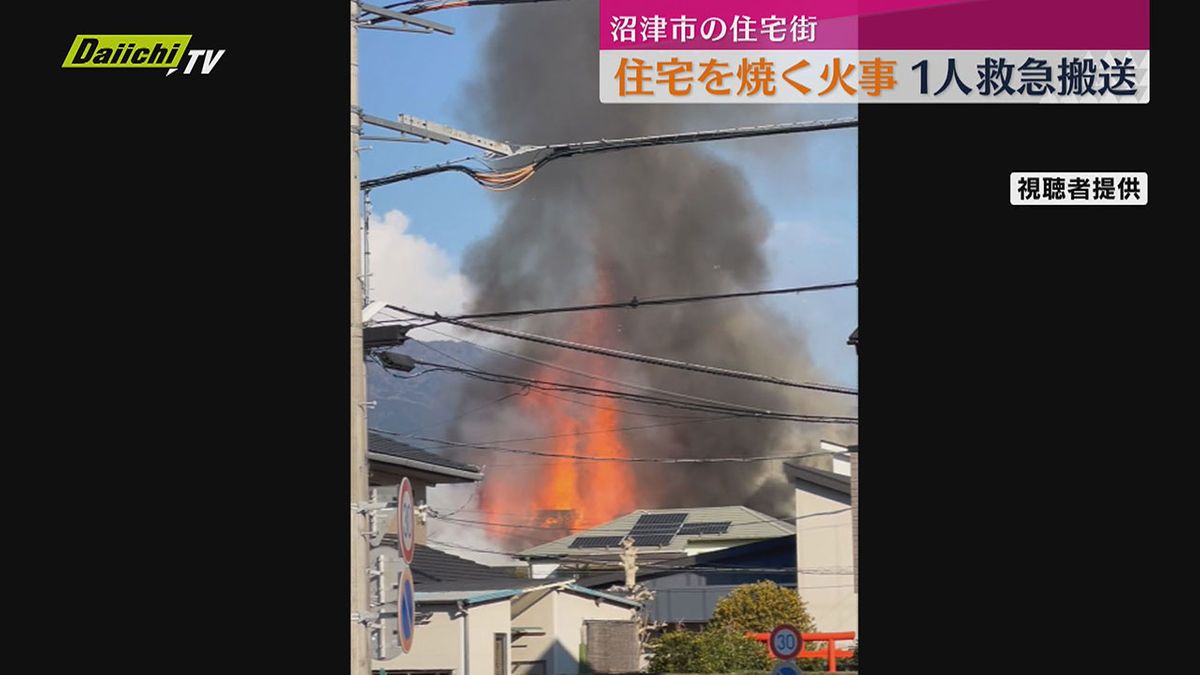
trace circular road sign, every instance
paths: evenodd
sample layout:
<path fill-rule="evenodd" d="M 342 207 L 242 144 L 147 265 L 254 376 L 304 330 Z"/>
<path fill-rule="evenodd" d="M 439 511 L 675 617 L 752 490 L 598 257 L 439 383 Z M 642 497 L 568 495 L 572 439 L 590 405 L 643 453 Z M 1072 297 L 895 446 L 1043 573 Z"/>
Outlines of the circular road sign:
<path fill-rule="evenodd" d="M 784 661 L 789 661 L 795 658 L 802 650 L 803 641 L 800 633 L 792 625 L 781 624 L 772 631 L 770 637 L 770 644 L 771 650 L 777 659 Z"/>
<path fill-rule="evenodd" d="M 800 669 L 795 662 L 790 660 L 788 661 L 777 661 L 772 671 L 772 675 L 803 675 Z"/>
<path fill-rule="evenodd" d="M 397 499 L 397 516 L 399 523 L 399 532 L 400 552 L 406 564 L 410 564 L 413 558 L 415 545 L 415 528 L 414 501 L 412 488 L 408 478 L 404 477 L 401 482 Z"/>
<path fill-rule="evenodd" d="M 412 649 L 415 632 L 415 599 L 412 573 L 410 568 L 405 566 L 400 576 L 399 587 L 399 595 L 397 612 L 400 644 L 403 653 L 408 653 Z"/>

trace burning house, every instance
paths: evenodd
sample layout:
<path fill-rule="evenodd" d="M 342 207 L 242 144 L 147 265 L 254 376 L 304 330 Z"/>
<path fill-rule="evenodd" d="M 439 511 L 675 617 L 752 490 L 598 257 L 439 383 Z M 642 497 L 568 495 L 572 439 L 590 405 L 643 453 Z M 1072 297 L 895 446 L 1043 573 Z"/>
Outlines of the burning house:
<path fill-rule="evenodd" d="M 757 512 L 781 516 L 792 512 L 792 490 L 778 463 L 679 464 L 625 461 L 652 458 L 704 458 L 817 451 L 821 437 L 853 443 L 850 428 L 697 412 L 686 405 L 700 400 L 757 409 L 824 415 L 854 415 L 854 400 L 821 392 L 689 372 L 523 342 L 508 342 L 482 368 L 546 382 L 616 388 L 670 398 L 679 406 L 655 406 L 632 400 L 532 388 L 500 405 L 492 405 L 502 393 L 495 382 L 471 381 L 460 398 L 449 438 L 452 443 L 503 445 L 546 453 L 535 457 L 466 448 L 448 451 L 488 470 L 473 507 L 491 548 L 524 549 L 616 521 L 638 508 L 701 507 L 716 504 L 743 504 Z M 758 200 L 739 162 L 702 145 L 679 145 L 595 155 L 559 163 L 497 199 L 501 217 L 493 231 L 466 251 L 461 269 L 476 290 L 470 312 L 622 301 L 651 294 L 724 293 L 762 288 L 772 282 L 766 247 L 775 219 Z M 578 74 L 596 71 L 598 54 L 594 3 L 550 3 L 533 12 L 514 8 L 498 15 L 472 96 L 480 101 L 464 124 L 502 138 L 542 144 L 574 139 L 630 137 L 723 125 L 731 120 L 721 106 L 605 106 L 596 99 L 593 81 Z M 506 318 L 504 327 L 581 343 L 812 382 L 827 379 L 810 357 L 804 333 L 762 297 L 700 304 Z M 729 147 L 794 156 L 808 151 L 803 138 L 731 141 Z M 779 122 L 795 112 L 765 105 L 738 115 L 739 124 Z M 803 192 L 805 175 L 788 182 Z"/>

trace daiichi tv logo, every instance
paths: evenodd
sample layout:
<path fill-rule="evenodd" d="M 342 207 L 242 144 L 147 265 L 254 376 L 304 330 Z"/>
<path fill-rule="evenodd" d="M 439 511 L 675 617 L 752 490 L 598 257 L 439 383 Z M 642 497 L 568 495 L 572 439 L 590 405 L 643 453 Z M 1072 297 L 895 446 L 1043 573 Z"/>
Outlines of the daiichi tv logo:
<path fill-rule="evenodd" d="M 62 64 L 62 68 L 151 68 L 166 69 L 167 77 L 179 69 L 184 56 L 189 57 L 182 69 L 183 75 L 210 75 L 225 53 L 226 49 L 188 49 L 192 36 L 175 34 L 159 35 L 95 35 L 79 34 L 75 39 Z"/>

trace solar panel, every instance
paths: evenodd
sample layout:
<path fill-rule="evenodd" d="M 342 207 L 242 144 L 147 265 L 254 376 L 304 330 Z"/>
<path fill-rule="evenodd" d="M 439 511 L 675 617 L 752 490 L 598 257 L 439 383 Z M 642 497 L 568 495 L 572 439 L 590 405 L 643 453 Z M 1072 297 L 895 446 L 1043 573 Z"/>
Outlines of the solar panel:
<path fill-rule="evenodd" d="M 639 517 L 638 521 L 635 523 L 635 527 L 639 526 L 657 524 L 666 525 L 673 524 L 677 525 L 683 523 L 687 517 L 687 513 L 658 513 L 654 514 L 645 514 Z"/>
<path fill-rule="evenodd" d="M 682 536 L 689 535 L 703 535 L 726 534 L 733 521 L 717 521 L 715 522 L 697 522 L 684 524 L 677 533 Z"/>
<path fill-rule="evenodd" d="M 630 530 L 630 534 L 675 534 L 680 527 L 675 524 L 669 525 L 656 525 L 640 526 L 636 525 Z"/>
<path fill-rule="evenodd" d="M 659 514 L 645 514 L 640 516 L 629 532 L 639 546 L 648 546 L 667 545 L 676 534 L 680 526 L 687 517 L 687 513 L 661 513 Z M 654 543 L 643 543 L 648 541 Z"/>
<path fill-rule="evenodd" d="M 664 546 L 669 544 L 673 538 L 674 534 L 653 534 L 649 535 L 634 535 L 633 538 L 635 546 Z"/>
<path fill-rule="evenodd" d="M 580 536 L 575 538 L 569 546 L 569 548 L 602 548 L 619 546 L 623 537 L 617 536 Z"/>

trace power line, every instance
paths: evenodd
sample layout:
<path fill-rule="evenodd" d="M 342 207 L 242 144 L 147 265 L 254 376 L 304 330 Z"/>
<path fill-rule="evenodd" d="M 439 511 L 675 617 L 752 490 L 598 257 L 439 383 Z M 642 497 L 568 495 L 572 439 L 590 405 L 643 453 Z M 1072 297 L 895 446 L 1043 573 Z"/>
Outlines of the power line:
<path fill-rule="evenodd" d="M 462 419 L 475 413 L 513 397 L 523 395 L 524 390 L 510 392 L 476 407 L 456 415 L 448 416 L 420 425 L 407 433 L 414 433 L 425 430 L 437 424 L 448 424 Z M 413 376 L 406 377 L 397 374 L 386 368 L 377 357 L 374 361 L 388 374 L 399 379 L 407 379 L 423 375 L 433 371 L 424 371 Z M 425 404 L 418 404 L 428 409 L 433 409 Z M 418 402 L 408 401 L 412 403 Z"/>
<path fill-rule="evenodd" d="M 626 525 L 618 527 L 607 527 L 603 525 L 590 527 L 580 526 L 546 525 L 529 525 L 525 524 L 451 517 L 447 515 L 432 513 L 433 517 L 439 520 L 467 525 L 483 527 L 498 527 L 514 529 L 532 530 L 546 532 L 560 532 L 565 530 L 571 533 L 558 538 L 565 538 L 579 533 L 600 535 L 605 534 L 628 534 L 632 526 Z M 731 521 L 730 526 L 751 525 L 766 523 L 791 526 L 787 520 L 767 517 L 741 521 Z"/>
<path fill-rule="evenodd" d="M 601 457 L 587 455 L 558 453 L 551 453 L 533 450 L 486 444 L 463 443 L 414 435 L 402 434 L 383 429 L 371 428 L 375 432 L 396 437 L 410 438 L 447 447 L 453 447 L 564 459 L 570 459 L 582 461 L 608 461 L 626 463 L 698 464 L 719 463 L 754 463 L 768 461 L 793 460 L 809 457 L 839 454 L 831 451 L 823 451 L 790 455 L 773 455 L 730 457 Z"/>
<path fill-rule="evenodd" d="M 552 364 L 488 347 L 469 340 L 455 337 L 428 327 L 431 332 L 454 341 L 472 345 L 481 349 L 494 353 L 560 370 L 580 376 L 636 388 L 714 403 L 721 403 L 730 407 L 742 407 L 735 404 L 731 404 L 648 387 L 630 384 L 561 367 Z M 642 412 L 615 407 L 600 406 L 562 396 L 557 396 L 541 389 L 532 388 L 513 382 L 511 386 L 521 386 L 523 391 L 528 391 L 551 398 L 591 408 L 631 415 L 658 418 L 688 419 L 699 420 L 712 419 L 707 415 L 673 415 Z M 470 369 L 478 370 L 477 366 L 436 348 L 430 343 L 411 337 L 409 339 L 433 351 Z M 393 373 L 394 377 L 404 378 Z M 423 371 L 422 374 L 433 371 Z"/>
<path fill-rule="evenodd" d="M 707 565 L 672 565 L 668 563 L 659 563 L 645 562 L 638 560 L 639 568 L 669 571 L 745 572 L 750 573 L 775 573 L 780 574 L 801 572 L 805 574 L 818 575 L 847 576 L 853 574 L 853 570 L 846 568 L 752 567 Z M 518 558 L 522 556 L 521 552 L 509 552 L 463 545 L 430 538 L 429 543 L 444 547 L 481 553 L 505 556 L 511 558 Z M 579 564 L 598 564 L 598 560 L 583 558 L 563 557 L 557 559 L 561 562 Z M 621 570 L 615 569 L 589 570 L 596 573 L 612 572 L 617 573 Z"/>
<path fill-rule="evenodd" d="M 588 429 L 567 433 L 562 433 L 530 437 L 512 438 L 487 441 L 487 443 L 498 443 L 523 442 L 575 437 L 581 436 L 623 432 L 688 424 L 696 424 L 733 419 L 738 417 L 730 415 L 721 417 L 709 417 L 698 420 L 688 419 L 650 424 L 601 429 Z"/>
<path fill-rule="evenodd" d="M 629 301 L 543 308 L 464 314 L 430 320 L 434 323 L 452 321 L 490 319 L 541 315 L 587 311 L 628 308 L 635 309 L 639 307 L 673 305 L 718 300 L 800 293 L 854 287 L 858 285 L 858 280 L 815 285 L 774 289 L 691 296 L 679 296 L 641 299 L 635 296 Z"/>
<path fill-rule="evenodd" d="M 366 190 L 427 175 L 450 171 L 463 172 L 485 188 L 496 190 L 510 189 L 529 179 L 537 169 L 554 160 L 578 155 L 654 146 L 696 143 L 709 141 L 850 128 L 859 126 L 856 117 L 804 122 L 796 122 L 693 132 L 674 133 L 609 140 L 605 139 L 522 148 L 517 154 L 501 158 L 511 164 L 524 160 L 524 164 L 518 168 L 504 171 L 482 171 L 457 163 L 449 163 L 402 172 L 378 178 L 361 181 L 361 189 Z"/>
<path fill-rule="evenodd" d="M 432 538 L 427 538 L 428 543 L 450 548 L 458 549 L 483 553 L 499 555 L 510 557 L 516 557 L 517 554 L 500 551 L 492 549 L 486 549 L 468 546 L 460 544 L 448 542 Z"/>
<path fill-rule="evenodd" d="M 832 567 L 822 568 L 774 567 L 709 566 L 702 565 L 682 566 L 663 565 L 652 563 L 643 564 L 639 560 L 638 567 L 659 570 L 724 572 L 773 573 L 783 574 L 788 573 L 800 573 L 814 575 L 848 576 L 853 574 L 853 570 L 849 568 L 836 568 Z"/>
<path fill-rule="evenodd" d="M 825 392 L 857 396 L 858 392 L 854 389 L 825 384 L 793 381 L 771 376 L 645 355 L 543 336 L 525 332 L 484 325 L 467 321 L 440 317 L 389 305 L 390 308 L 424 319 L 439 319 L 444 322 L 473 330 L 539 343 L 551 346 L 653 365 L 733 378 Z"/>
<path fill-rule="evenodd" d="M 558 400 L 603 411 L 616 412 L 626 415 L 660 418 L 701 421 L 715 419 L 724 419 L 707 415 L 677 415 L 640 412 L 617 407 L 602 406 L 580 401 L 563 396 L 558 396 L 545 391 L 532 390 L 537 394 Z"/>
<path fill-rule="evenodd" d="M 849 506 L 829 511 L 815 512 L 797 516 L 780 518 L 761 514 L 765 517 L 741 521 L 731 521 L 731 525 L 743 525 L 765 523 L 779 523 L 791 525 L 798 521 L 806 520 L 811 518 L 837 515 L 851 511 Z M 432 512 L 433 517 L 440 518 L 456 514 L 463 511 L 472 514 L 479 514 L 483 516 L 508 516 L 527 519 L 533 516 L 530 512 L 501 512 L 489 510 L 460 508 L 450 513 L 442 513 L 436 510 Z M 657 512 L 669 511 L 672 509 L 656 509 Z M 687 507 L 680 507 L 678 511 L 687 511 Z M 549 529 L 556 529 L 551 526 L 545 526 Z"/>
<path fill-rule="evenodd" d="M 447 517 L 455 515 L 465 509 L 469 512 L 474 512 L 474 510 L 465 508 L 477 499 L 479 495 L 478 491 L 472 491 L 469 497 L 462 505 L 441 517 Z M 435 514 L 438 512 L 434 511 L 432 512 Z M 436 514 L 435 517 L 439 517 Z"/>
<path fill-rule="evenodd" d="M 450 335 L 433 328 L 425 328 L 430 332 L 458 342 L 465 342 L 488 352 L 502 355 L 525 362 L 539 365 L 580 377 L 683 399 L 729 408 L 733 408 L 748 412 L 763 413 L 773 412 L 767 410 L 730 402 L 643 385 L 636 384 L 574 369 L 534 358 L 498 349 L 470 340 Z M 471 367 L 476 367 L 437 350 L 427 343 L 412 338 L 414 341 L 433 349 L 459 363 Z"/>
<path fill-rule="evenodd" d="M 413 377 L 441 371 L 459 374 L 489 382 L 518 385 L 539 390 L 561 391 L 597 397 L 612 398 L 732 417 L 746 417 L 818 424 L 858 424 L 857 418 L 844 416 L 814 415 L 780 412 L 768 410 L 704 404 L 609 389 L 542 380 L 480 370 L 472 368 L 463 368 L 421 361 L 414 361 L 420 365 L 428 366 L 428 370 L 422 371 Z"/>

